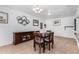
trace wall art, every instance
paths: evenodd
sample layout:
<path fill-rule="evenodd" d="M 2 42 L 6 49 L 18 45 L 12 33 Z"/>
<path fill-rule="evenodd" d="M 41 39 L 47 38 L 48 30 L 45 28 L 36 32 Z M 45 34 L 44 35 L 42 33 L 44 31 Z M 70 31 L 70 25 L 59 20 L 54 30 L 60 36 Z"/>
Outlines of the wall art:
<path fill-rule="evenodd" d="M 5 24 L 9 23 L 8 22 L 8 13 L 4 12 L 0 12 L 0 23 Z"/>
<path fill-rule="evenodd" d="M 39 21 L 35 19 L 33 19 L 33 26 L 39 26 Z"/>
<path fill-rule="evenodd" d="M 26 16 L 18 16 L 17 19 L 19 24 L 26 25 L 30 23 L 29 18 L 28 20 Z"/>
<path fill-rule="evenodd" d="M 53 21 L 53 25 L 56 26 L 60 26 L 61 24 L 61 19 L 57 19 Z"/>
<path fill-rule="evenodd" d="M 43 29 L 43 23 L 41 21 L 40 25 L 40 29 Z"/>

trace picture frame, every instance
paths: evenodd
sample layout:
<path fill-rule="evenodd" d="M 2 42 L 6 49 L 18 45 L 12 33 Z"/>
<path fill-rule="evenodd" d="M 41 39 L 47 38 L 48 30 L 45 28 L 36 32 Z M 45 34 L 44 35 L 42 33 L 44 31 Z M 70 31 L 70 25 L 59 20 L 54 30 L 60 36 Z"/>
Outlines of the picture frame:
<path fill-rule="evenodd" d="M 40 22 L 40 29 L 43 29 L 43 24 L 44 23 Z"/>
<path fill-rule="evenodd" d="M 33 26 L 39 26 L 39 21 L 35 19 L 33 19 Z"/>
<path fill-rule="evenodd" d="M 56 26 L 60 26 L 61 24 L 61 19 L 57 19 L 53 21 L 53 25 Z"/>
<path fill-rule="evenodd" d="M 3 24 L 7 24 L 8 22 L 8 13 L 4 12 L 0 12 L 0 23 Z"/>
<path fill-rule="evenodd" d="M 44 28 L 46 28 L 46 24 L 44 24 Z"/>

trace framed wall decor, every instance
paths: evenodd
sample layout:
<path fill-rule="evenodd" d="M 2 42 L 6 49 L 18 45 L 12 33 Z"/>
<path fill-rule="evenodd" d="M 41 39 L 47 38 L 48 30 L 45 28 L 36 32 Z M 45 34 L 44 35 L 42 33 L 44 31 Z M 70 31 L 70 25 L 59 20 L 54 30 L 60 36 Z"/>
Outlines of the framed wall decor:
<path fill-rule="evenodd" d="M 9 23 L 8 22 L 8 13 L 4 12 L 0 12 L 0 23 L 5 24 Z"/>
<path fill-rule="evenodd" d="M 39 26 L 39 21 L 35 19 L 33 19 L 33 26 Z"/>
<path fill-rule="evenodd" d="M 61 24 L 61 19 L 57 19 L 53 21 L 53 25 L 56 26 L 60 26 Z"/>
<path fill-rule="evenodd" d="M 46 24 L 44 24 L 44 28 L 46 28 Z"/>
<path fill-rule="evenodd" d="M 29 18 L 28 20 L 26 16 L 17 16 L 16 19 L 17 19 L 19 24 L 26 25 L 30 23 Z"/>
<path fill-rule="evenodd" d="M 41 21 L 40 25 L 40 29 L 43 29 L 43 23 Z"/>

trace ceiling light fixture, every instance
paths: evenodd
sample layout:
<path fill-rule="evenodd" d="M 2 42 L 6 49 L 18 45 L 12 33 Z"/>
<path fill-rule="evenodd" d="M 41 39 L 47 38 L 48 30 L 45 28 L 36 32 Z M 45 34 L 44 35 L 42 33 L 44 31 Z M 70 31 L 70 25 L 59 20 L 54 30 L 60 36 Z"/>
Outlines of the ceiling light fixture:
<path fill-rule="evenodd" d="M 48 11 L 48 15 L 50 16 L 51 15 L 51 11 L 49 9 Z"/>
<path fill-rule="evenodd" d="M 38 7 L 40 6 L 35 6 L 37 7 L 33 8 L 33 10 L 35 13 L 39 13 L 44 10 Z"/>

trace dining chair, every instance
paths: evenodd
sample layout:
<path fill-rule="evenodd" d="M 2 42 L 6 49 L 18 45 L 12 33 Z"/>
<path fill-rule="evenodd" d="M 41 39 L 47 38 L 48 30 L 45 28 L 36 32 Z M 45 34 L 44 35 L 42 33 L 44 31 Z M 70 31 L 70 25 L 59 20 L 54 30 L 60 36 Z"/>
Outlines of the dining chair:
<path fill-rule="evenodd" d="M 44 48 L 44 41 L 41 37 L 41 33 L 39 32 L 34 32 L 34 51 L 36 51 L 36 45 L 40 46 L 39 47 L 39 53 L 41 53 L 41 48 L 43 48 L 43 53 L 45 49 Z"/>
<path fill-rule="evenodd" d="M 52 47 L 53 49 L 54 41 L 54 33 L 52 31 L 51 33 L 47 33 L 46 36 L 48 34 L 48 38 L 47 38 L 44 40 L 46 45 L 44 46 L 48 45 L 49 47 L 49 51 L 50 49 L 50 47 L 52 43 Z"/>

